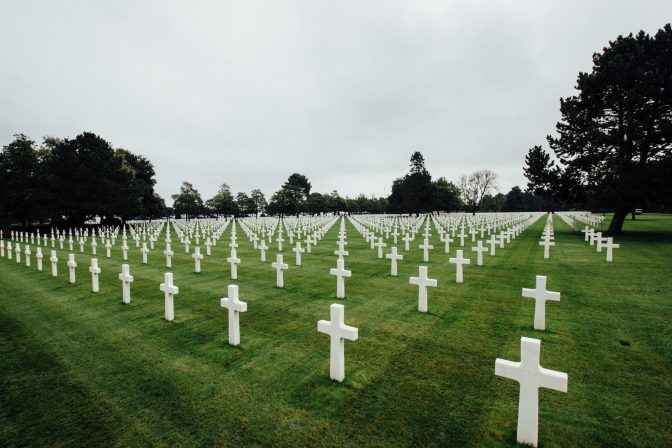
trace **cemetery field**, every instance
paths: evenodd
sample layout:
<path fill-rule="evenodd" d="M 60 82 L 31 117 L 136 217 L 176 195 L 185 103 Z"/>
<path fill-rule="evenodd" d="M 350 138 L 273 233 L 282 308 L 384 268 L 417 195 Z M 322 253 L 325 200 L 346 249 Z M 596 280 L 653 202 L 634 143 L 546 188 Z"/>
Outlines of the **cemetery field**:
<path fill-rule="evenodd" d="M 465 242 L 465 255 L 473 264 L 464 267 L 465 284 L 455 284 L 455 266 L 447 262 L 459 247 L 459 238 L 446 255 L 434 230 L 429 263 L 423 263 L 420 236 L 403 255 L 398 277 L 390 277 L 390 260 L 378 258 L 351 223 L 346 224 L 348 243 L 346 299 L 335 299 L 336 279 L 328 271 L 336 266 L 337 223 L 296 267 L 290 245 L 285 243 L 285 289 L 275 288 L 275 242 L 263 263 L 238 225 L 238 281 L 229 280 L 229 227 L 202 263 L 202 274 L 194 273 L 194 261 L 181 244 L 173 243 L 173 275 L 180 292 L 175 298 L 175 321 L 164 321 L 164 297 L 158 286 L 164 281 L 163 237 L 144 266 L 134 242 L 129 240 L 132 282 L 130 306 L 121 302 L 121 251 L 117 243 L 109 259 L 99 246 L 100 292 L 91 294 L 90 247 L 82 254 L 76 246 L 77 283 L 67 283 L 67 250 L 59 250 L 59 277 L 50 277 L 47 251 L 43 272 L 0 258 L 0 446 L 267 446 L 292 447 L 515 446 L 519 384 L 494 374 L 495 359 L 520 360 L 520 336 L 541 339 L 541 366 L 569 374 L 567 394 L 541 388 L 539 396 L 539 441 L 543 447 L 594 446 L 672 446 L 672 215 L 644 215 L 627 223 L 611 264 L 557 216 L 554 220 L 556 245 L 546 261 L 539 240 L 546 220 L 544 216 L 493 257 L 485 254 L 485 266 L 477 267 L 471 241 Z M 329 318 L 329 304 L 344 303 L 346 324 L 359 328 L 359 340 L 345 342 L 346 378 L 341 384 L 329 379 L 329 336 L 317 332 L 317 320 Z M 536 275 L 548 276 L 548 290 L 561 292 L 561 301 L 546 303 L 546 331 L 533 330 L 534 300 L 521 297 L 521 288 L 534 288 Z M 220 305 L 229 284 L 237 284 L 248 311 L 240 314 L 241 346 L 228 346 L 228 314 Z M 418 288 L 408 282 L 424 264 L 439 286 L 428 290 L 429 313 L 418 313 Z"/>

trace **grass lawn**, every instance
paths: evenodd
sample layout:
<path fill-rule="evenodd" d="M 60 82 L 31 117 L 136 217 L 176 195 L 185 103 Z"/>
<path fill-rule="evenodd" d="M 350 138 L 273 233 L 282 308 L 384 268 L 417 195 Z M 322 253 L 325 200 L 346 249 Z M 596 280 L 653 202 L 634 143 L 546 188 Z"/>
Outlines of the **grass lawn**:
<path fill-rule="evenodd" d="M 90 293 L 89 255 L 77 252 L 77 285 L 67 282 L 67 251 L 59 251 L 59 278 L 50 277 L 47 250 L 44 272 L 0 258 L 0 446 L 285 446 L 290 447 L 515 446 L 518 396 L 518 383 L 493 375 L 496 357 L 519 361 L 521 335 L 541 339 L 541 366 L 569 374 L 568 394 L 541 389 L 539 439 L 543 447 L 594 446 L 672 446 L 672 215 L 644 215 L 627 222 L 612 264 L 556 217 L 556 245 L 547 261 L 538 243 L 545 219 L 541 219 L 481 267 L 475 266 L 475 252 L 465 251 L 473 264 L 465 267 L 465 284 L 456 284 L 449 254 L 444 254 L 435 231 L 428 273 L 440 283 L 429 291 L 429 313 L 417 313 L 417 287 L 408 284 L 422 260 L 418 237 L 399 264 L 399 278 L 389 277 L 389 260 L 379 260 L 350 223 L 346 226 L 349 240 L 346 268 L 354 273 L 346 280 L 345 323 L 359 328 L 359 340 L 346 343 L 346 380 L 340 384 L 329 380 L 329 337 L 316 331 L 318 319 L 329 319 L 329 305 L 335 302 L 335 278 L 328 273 L 335 263 L 336 224 L 298 268 L 285 243 L 285 289 L 275 289 L 274 249 L 264 264 L 238 228 L 240 297 L 249 307 L 241 316 L 241 346 L 228 346 L 227 312 L 218 305 L 229 285 L 228 229 L 196 275 L 182 245 L 174 245 L 173 274 L 180 292 L 175 301 L 176 321 L 163 320 L 163 294 L 158 290 L 165 271 L 162 242 L 150 255 L 147 267 L 131 240 L 129 258 L 133 277 L 131 305 L 121 304 L 119 240 L 109 260 L 100 245 L 101 293 Z M 547 304 L 545 332 L 533 330 L 534 301 L 521 297 L 521 287 L 534 287 L 535 275 L 548 275 L 548 289 L 562 292 L 562 300 Z"/>

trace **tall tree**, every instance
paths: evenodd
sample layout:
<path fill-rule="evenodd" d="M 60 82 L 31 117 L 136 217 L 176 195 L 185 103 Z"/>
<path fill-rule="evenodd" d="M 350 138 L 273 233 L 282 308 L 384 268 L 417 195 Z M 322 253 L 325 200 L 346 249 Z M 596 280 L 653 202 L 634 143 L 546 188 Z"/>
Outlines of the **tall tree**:
<path fill-rule="evenodd" d="M 431 176 L 425 166 L 425 162 L 424 158 L 420 152 L 416 151 L 411 155 L 409 173 L 402 178 L 394 179 L 391 194 L 389 198 L 389 203 L 392 211 L 409 213 L 415 213 L 432 211 L 434 207 L 434 188 L 432 184 Z"/>
<path fill-rule="evenodd" d="M 260 189 L 253 189 L 251 192 L 250 197 L 252 201 L 253 205 L 252 212 L 255 213 L 255 216 L 258 216 L 259 214 L 264 212 L 267 206 L 267 202 L 263 193 Z"/>
<path fill-rule="evenodd" d="M 470 210 L 475 212 L 479 210 L 486 195 L 488 195 L 497 188 L 497 175 L 491 170 L 484 169 L 475 172 L 469 175 L 463 175 L 459 178 L 458 182 L 464 203 Z"/>
<path fill-rule="evenodd" d="M 442 177 L 433 182 L 434 194 L 434 205 L 433 209 L 437 211 L 445 211 L 447 212 L 459 210 L 462 205 L 460 197 L 460 190 L 454 183 L 447 181 L 445 177 Z"/>
<path fill-rule="evenodd" d="M 173 209 L 176 216 L 186 215 L 187 218 L 197 216 L 203 212 L 203 202 L 200 194 L 189 181 L 183 181 L 180 190 L 177 194 L 172 195 L 173 202 Z"/>
<path fill-rule="evenodd" d="M 284 198 L 289 201 L 289 208 L 284 211 L 284 213 L 293 213 L 297 214 L 302 211 L 305 203 L 310 193 L 311 187 L 312 187 L 306 176 L 298 173 L 293 173 L 283 185 L 281 190 L 284 190 Z"/>
<path fill-rule="evenodd" d="M 0 153 L 0 202 L 3 213 L 8 211 L 26 227 L 31 217 L 37 217 L 39 211 L 37 210 L 41 197 L 42 183 L 38 178 L 40 168 L 38 154 L 35 142 L 23 134 L 16 134 L 14 141 L 4 147 Z"/>
<path fill-rule="evenodd" d="M 223 215 L 232 215 L 238 212 L 238 206 L 235 200 L 228 184 L 224 182 L 219 188 L 216 194 L 211 198 L 207 200 L 205 204 L 213 213 Z"/>
<path fill-rule="evenodd" d="M 551 168 L 528 163 L 526 174 L 532 188 L 543 187 L 543 179 L 549 177 L 566 186 L 560 195 L 579 194 L 615 212 L 607 233 L 620 234 L 627 213 L 636 207 L 660 200 L 668 201 L 672 195 L 672 29 L 668 23 L 652 37 L 642 31 L 636 35 L 620 36 L 601 52 L 593 54 L 593 67 L 590 73 L 579 73 L 576 86 L 578 94 L 560 100 L 562 119 L 556 126 L 558 137 L 547 136 L 548 143 L 559 160 L 559 168 L 554 174 Z"/>

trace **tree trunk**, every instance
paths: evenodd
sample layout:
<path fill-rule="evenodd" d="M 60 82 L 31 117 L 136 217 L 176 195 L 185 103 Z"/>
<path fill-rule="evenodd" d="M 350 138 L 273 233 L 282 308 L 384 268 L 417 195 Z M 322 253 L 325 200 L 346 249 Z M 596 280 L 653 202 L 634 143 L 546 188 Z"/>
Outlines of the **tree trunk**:
<path fill-rule="evenodd" d="M 628 210 L 616 210 L 611 222 L 607 231 L 607 235 L 613 236 L 621 234 L 623 225 L 628 213 Z"/>

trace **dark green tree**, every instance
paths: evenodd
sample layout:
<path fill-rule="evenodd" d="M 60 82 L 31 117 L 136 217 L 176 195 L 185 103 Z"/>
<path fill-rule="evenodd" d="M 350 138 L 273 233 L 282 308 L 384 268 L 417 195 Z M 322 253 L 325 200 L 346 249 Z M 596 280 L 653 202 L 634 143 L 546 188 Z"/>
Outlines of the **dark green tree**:
<path fill-rule="evenodd" d="M 9 212 L 12 217 L 20 221 L 24 226 L 28 225 L 31 218 L 39 217 L 38 207 L 42 204 L 42 193 L 45 189 L 43 179 L 39 178 L 40 172 L 40 161 L 35 142 L 23 134 L 16 134 L 14 141 L 4 147 L 0 153 L 0 204 L 2 214 Z"/>
<path fill-rule="evenodd" d="M 238 205 L 235 200 L 227 183 L 223 183 L 219 188 L 216 194 L 211 198 L 206 201 L 205 205 L 207 206 L 211 213 L 222 215 L 232 215 L 238 213 Z"/>
<path fill-rule="evenodd" d="M 200 193 L 196 190 L 192 184 L 183 180 L 179 193 L 172 195 L 173 203 L 173 211 L 176 216 L 186 215 L 187 218 L 197 216 L 201 214 L 203 210 L 203 202 Z"/>
<path fill-rule="evenodd" d="M 460 197 L 460 190 L 455 184 L 446 180 L 444 176 L 433 182 L 434 194 L 433 192 L 434 201 L 433 210 L 440 211 L 444 211 L 448 212 L 452 211 L 461 210 L 462 204 Z"/>
<path fill-rule="evenodd" d="M 613 210 L 614 214 L 608 230 L 609 235 L 621 233 L 624 219 L 631 210 L 655 201 L 669 201 L 672 194 L 672 29 L 669 23 L 652 37 L 642 31 L 636 35 L 620 36 L 601 52 L 593 54 L 593 67 L 591 73 L 579 73 L 576 86 L 578 94 L 560 100 L 562 119 L 556 126 L 558 137 L 548 136 L 547 141 L 560 162 L 557 170 L 540 160 L 539 151 L 529 153 L 533 163 L 528 162 L 526 173 L 531 189 L 545 190 L 548 183 L 560 186 L 554 192 L 562 199 L 581 197 L 601 207 Z"/>
<path fill-rule="evenodd" d="M 434 188 L 432 184 L 431 176 L 425 166 L 424 158 L 420 152 L 416 151 L 412 155 L 410 159 L 410 168 L 409 173 L 402 178 L 395 179 L 392 186 L 392 190 L 388 200 L 392 211 L 403 213 L 415 213 L 432 211 L 434 207 Z"/>
<path fill-rule="evenodd" d="M 255 216 L 258 216 L 259 214 L 264 212 L 267 206 L 267 202 L 265 197 L 263 193 L 260 189 L 253 189 L 251 192 L 250 197 L 253 204 L 252 212 L 255 213 Z"/>

